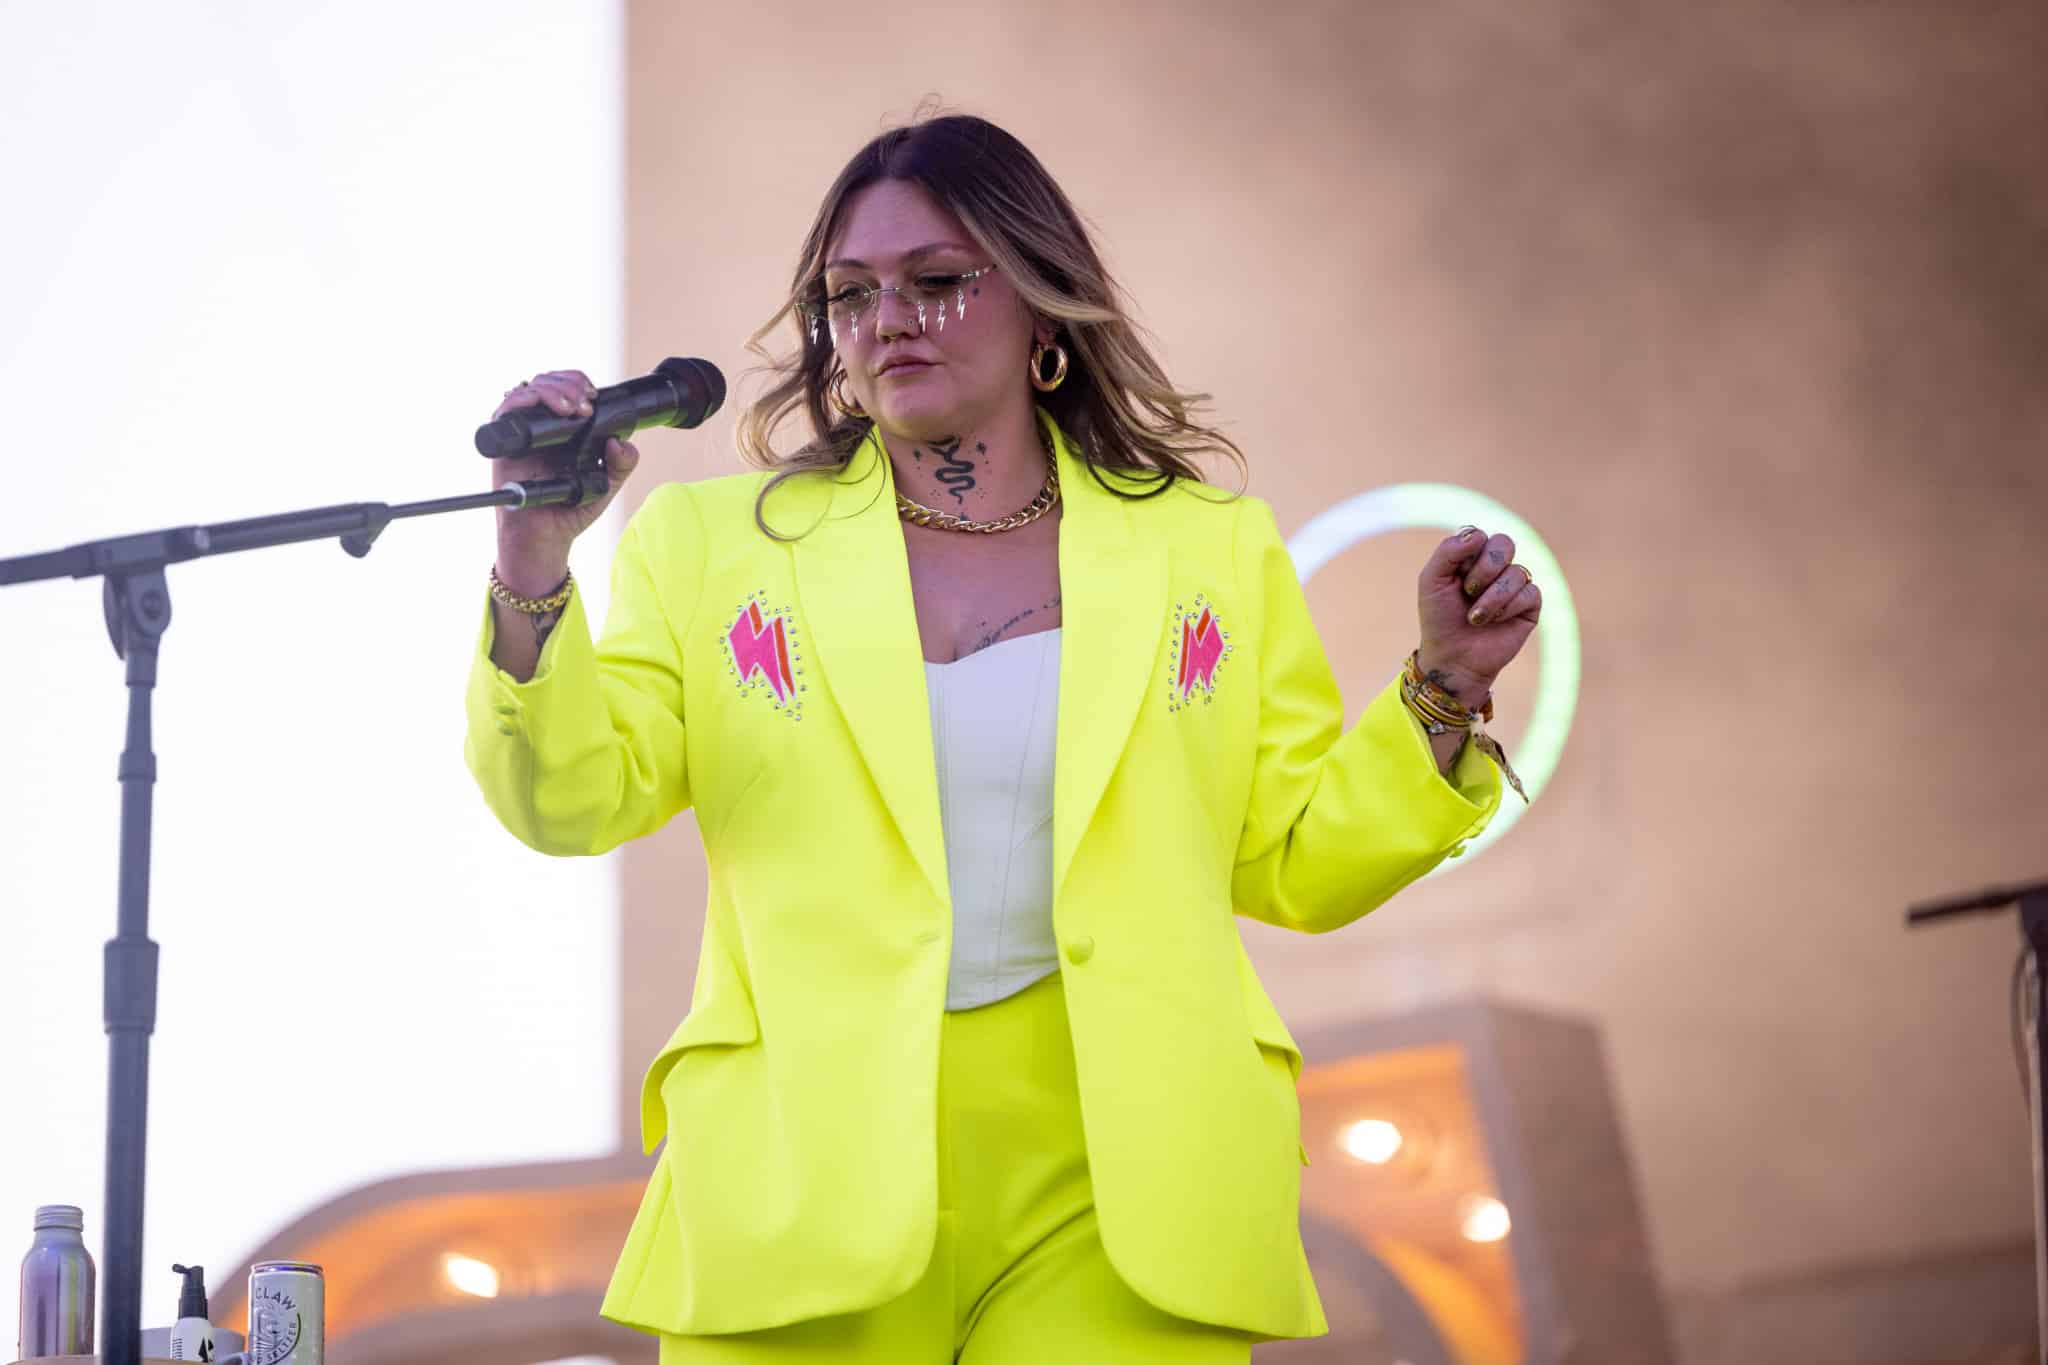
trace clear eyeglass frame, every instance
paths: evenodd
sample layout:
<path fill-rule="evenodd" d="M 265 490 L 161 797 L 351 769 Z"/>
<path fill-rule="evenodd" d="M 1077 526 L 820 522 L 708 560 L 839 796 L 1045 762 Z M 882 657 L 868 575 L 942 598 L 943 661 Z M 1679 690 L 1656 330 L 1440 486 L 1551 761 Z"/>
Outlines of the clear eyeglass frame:
<path fill-rule="evenodd" d="M 883 287 L 861 284 L 845 284 L 828 296 L 803 302 L 799 307 L 813 345 L 821 339 L 821 332 L 829 333 L 833 346 L 839 345 L 839 327 L 847 326 L 854 341 L 858 342 L 861 321 L 872 309 L 878 314 L 881 296 L 893 293 L 914 310 L 921 333 L 935 315 L 938 329 L 943 331 L 949 310 L 956 321 L 964 319 L 969 284 L 999 267 L 995 262 L 971 271 L 926 271 L 904 285 Z"/>

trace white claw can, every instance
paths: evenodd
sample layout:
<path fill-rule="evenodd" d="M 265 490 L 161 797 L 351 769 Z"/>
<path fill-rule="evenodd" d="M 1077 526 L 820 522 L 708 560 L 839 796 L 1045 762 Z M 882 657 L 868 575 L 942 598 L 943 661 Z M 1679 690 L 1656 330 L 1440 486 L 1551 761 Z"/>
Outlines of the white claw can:
<path fill-rule="evenodd" d="M 320 1266 L 303 1262 L 275 1260 L 254 1263 L 250 1272 L 248 1296 L 249 1326 L 246 1349 L 248 1365 L 324 1365 L 324 1279 Z"/>

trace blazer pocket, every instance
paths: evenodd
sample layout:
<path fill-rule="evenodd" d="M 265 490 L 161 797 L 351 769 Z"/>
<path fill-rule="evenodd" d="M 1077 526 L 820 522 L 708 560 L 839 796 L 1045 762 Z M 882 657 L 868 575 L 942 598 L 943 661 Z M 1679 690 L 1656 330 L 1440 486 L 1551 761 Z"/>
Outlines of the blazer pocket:
<path fill-rule="evenodd" d="M 1258 980 L 1247 955 L 1240 952 L 1240 979 L 1247 1017 L 1252 1038 L 1259 1045 L 1285 1054 L 1291 1079 L 1298 1082 L 1303 1064 L 1302 1053 Z"/>
<path fill-rule="evenodd" d="M 1240 952 L 1240 978 L 1251 1037 L 1258 1048 L 1280 1055 L 1286 1065 L 1291 1082 L 1298 1083 L 1303 1064 L 1302 1053 L 1259 982 L 1247 956 Z M 1297 1135 L 1296 1145 L 1299 1162 L 1304 1166 L 1311 1164 L 1305 1145 Z"/>
<path fill-rule="evenodd" d="M 663 1085 L 683 1054 L 693 1049 L 711 1046 L 745 1046 L 759 1041 L 758 1021 L 750 1002 L 730 997 L 713 997 L 689 1012 L 672 1034 L 645 1073 L 641 1089 L 641 1123 L 644 1151 L 651 1153 L 667 1134 L 667 1111 L 661 1094 Z"/>

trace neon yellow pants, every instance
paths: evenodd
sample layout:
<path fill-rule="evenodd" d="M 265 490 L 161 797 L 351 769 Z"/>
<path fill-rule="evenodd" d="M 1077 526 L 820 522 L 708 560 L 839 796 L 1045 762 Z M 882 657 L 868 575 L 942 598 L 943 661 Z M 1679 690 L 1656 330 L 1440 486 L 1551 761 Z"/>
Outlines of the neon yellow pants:
<path fill-rule="evenodd" d="M 749 1333 L 661 1338 L 660 1365 L 773 1365 L 780 1362 L 872 1362 L 876 1365 L 1140 1365 L 1247 1365 L 1257 1336 L 1169 1315 L 1141 1299 L 1115 1274 L 1099 1238 L 1083 1139 L 1073 1054 L 1060 976 L 1056 973 L 997 1003 L 944 1016 L 938 1093 L 938 1228 L 932 1260 L 923 1278 L 903 1295 L 873 1309 Z"/>

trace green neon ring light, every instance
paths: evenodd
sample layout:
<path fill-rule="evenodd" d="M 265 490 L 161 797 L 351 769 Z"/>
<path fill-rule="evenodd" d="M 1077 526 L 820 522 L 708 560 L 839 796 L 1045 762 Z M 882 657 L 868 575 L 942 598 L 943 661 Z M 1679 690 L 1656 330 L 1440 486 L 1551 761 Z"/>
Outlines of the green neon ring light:
<path fill-rule="evenodd" d="M 1558 767 L 1576 710 L 1581 670 L 1581 640 L 1576 608 L 1564 574 L 1553 552 L 1530 524 L 1495 499 L 1461 486 L 1438 483 L 1407 483 L 1368 490 L 1332 506 L 1303 525 L 1287 543 L 1303 585 L 1330 560 L 1360 542 L 1391 531 L 1409 529 L 1454 530 L 1469 524 L 1508 534 L 1516 543 L 1516 558 L 1528 568 L 1543 589 L 1543 609 L 1534 637 L 1540 646 L 1535 701 L 1527 730 L 1510 755 L 1533 803 Z M 1468 843 L 1465 858 L 1440 864 L 1434 873 L 1448 872 L 1505 835 L 1526 811 L 1522 803 L 1504 788 L 1500 810 L 1483 833 Z"/>

